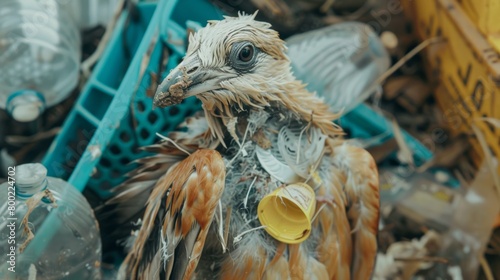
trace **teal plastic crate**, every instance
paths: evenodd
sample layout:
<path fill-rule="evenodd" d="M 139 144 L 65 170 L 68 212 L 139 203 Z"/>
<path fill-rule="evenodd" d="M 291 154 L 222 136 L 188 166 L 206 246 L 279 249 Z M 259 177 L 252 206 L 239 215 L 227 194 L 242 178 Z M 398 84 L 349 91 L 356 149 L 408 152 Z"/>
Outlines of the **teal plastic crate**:
<path fill-rule="evenodd" d="M 127 20 L 127 12 L 121 15 L 111 39 L 101 59 L 96 66 L 74 107 L 64 124 L 60 134 L 55 139 L 42 162 L 48 169 L 49 175 L 65 179 L 81 191 L 88 185 L 102 198 L 109 197 L 110 189 L 122 181 L 125 173 L 134 167 L 128 163 L 143 155 L 137 148 L 157 141 L 156 132 L 164 134 L 176 127 L 187 116 L 200 109 L 199 101 L 192 97 L 181 104 L 165 109 L 152 111 L 152 99 L 145 94 L 150 84 L 149 72 L 158 73 L 159 63 L 164 43 L 169 49 L 169 59 L 165 74 L 177 65 L 184 55 L 186 33 L 185 28 L 186 21 L 190 18 L 194 18 L 201 22 L 222 17 L 222 13 L 207 1 L 189 0 L 163 0 L 156 3 L 138 3 L 139 16 L 137 21 Z M 142 79 L 139 79 L 141 62 L 156 37 L 150 61 Z M 135 110 L 131 115 L 131 104 Z M 134 114 L 135 121 L 131 120 Z"/>
<path fill-rule="evenodd" d="M 187 116 L 191 115 L 201 108 L 198 100 L 193 97 L 176 106 L 152 111 L 152 98 L 146 94 L 151 82 L 149 72 L 158 73 L 160 64 L 162 50 L 165 45 L 169 50 L 169 60 L 165 71 L 161 75 L 161 79 L 179 63 L 185 53 L 186 43 L 186 23 L 191 20 L 205 25 L 208 19 L 222 19 L 222 12 L 206 0 L 162 0 L 157 3 L 138 3 L 139 18 L 135 21 L 127 21 L 127 13 L 122 14 L 108 46 L 92 74 L 58 136 L 42 161 L 49 171 L 49 175 L 65 179 L 81 191 L 87 186 L 91 188 L 103 199 L 111 196 L 110 189 L 124 181 L 124 174 L 135 167 L 130 162 L 143 155 L 137 148 L 157 142 L 156 132 L 165 134 L 174 128 Z M 361 105 L 340 120 L 342 126 L 351 132 L 351 136 L 363 138 L 372 137 L 392 130 L 385 119 L 366 106 Z M 415 152 L 416 162 L 423 162 L 431 158 L 432 154 L 422 145 L 409 135 L 405 134 Z M 139 78 L 142 60 L 152 46 L 152 54 L 143 78 Z M 135 113 L 131 115 L 131 105 Z"/>
<path fill-rule="evenodd" d="M 345 115 L 338 120 L 339 125 L 349 132 L 349 137 L 365 139 L 383 135 L 385 137 L 380 137 L 375 144 L 379 144 L 394 137 L 394 134 L 391 121 L 378 113 L 365 104 L 361 104 Z M 414 160 L 416 165 L 420 165 L 429 160 L 433 157 L 433 153 L 419 141 L 402 129 L 401 129 L 403 137 L 405 140 L 408 146 L 413 152 Z"/>

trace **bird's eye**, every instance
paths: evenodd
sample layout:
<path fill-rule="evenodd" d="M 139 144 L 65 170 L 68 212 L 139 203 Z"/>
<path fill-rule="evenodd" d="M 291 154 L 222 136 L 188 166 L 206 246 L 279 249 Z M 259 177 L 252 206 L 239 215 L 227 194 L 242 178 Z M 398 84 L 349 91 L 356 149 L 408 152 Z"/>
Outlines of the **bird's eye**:
<path fill-rule="evenodd" d="M 254 53 L 254 49 L 253 45 L 249 45 L 251 44 L 244 46 L 240 51 L 238 56 L 239 60 L 243 61 L 244 62 L 249 62 L 253 57 Z"/>
<path fill-rule="evenodd" d="M 229 62 L 232 67 L 239 71 L 250 71 L 255 66 L 257 59 L 257 54 L 259 53 L 259 49 L 254 46 L 251 42 L 245 41 L 237 42 L 233 44 L 231 51 L 229 55 Z"/>

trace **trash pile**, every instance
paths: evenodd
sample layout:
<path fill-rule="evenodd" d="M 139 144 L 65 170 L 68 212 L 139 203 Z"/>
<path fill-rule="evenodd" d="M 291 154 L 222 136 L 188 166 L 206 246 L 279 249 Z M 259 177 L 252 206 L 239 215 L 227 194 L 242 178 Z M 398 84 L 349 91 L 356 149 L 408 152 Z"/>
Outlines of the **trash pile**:
<path fill-rule="evenodd" d="M 0 8 L 0 175 L 1 204 L 1 237 L 16 236 L 16 248 L 12 250 L 3 244 L 1 249 L 0 279 L 8 279 L 13 255 L 24 277 L 117 279 L 121 262 L 131 262 L 126 250 L 134 250 L 134 241 L 149 244 L 140 229 L 146 222 L 138 205 L 114 203 L 126 196 L 135 197 L 135 201 L 147 200 L 160 171 L 176 166 L 175 161 L 187 158 L 199 147 L 224 145 L 221 126 L 238 144 L 238 150 L 230 152 L 238 166 L 246 166 L 240 157 L 256 154 L 260 158 L 272 144 L 310 137 L 325 147 L 329 145 L 325 131 L 313 130 L 299 122 L 283 137 L 282 129 L 270 136 L 258 126 L 276 117 L 248 113 L 248 121 L 242 118 L 244 109 L 220 122 L 214 118 L 205 123 L 199 121 L 202 112 L 226 112 L 227 108 L 213 104 L 211 109 L 194 98 L 184 100 L 180 96 L 196 81 L 189 79 L 200 67 L 189 68 L 197 61 L 182 62 L 192 36 L 210 20 L 219 20 L 223 15 L 256 14 L 255 19 L 270 23 L 284 41 L 294 76 L 306 84 L 306 89 L 317 94 L 339 118 L 335 123 L 344 129 L 346 143 L 368 150 L 376 162 L 379 176 L 380 211 L 377 238 L 378 247 L 372 279 L 500 279 L 500 175 L 498 167 L 500 119 L 496 109 L 500 69 L 493 28 L 477 14 L 486 12 L 470 1 L 434 0 L 435 7 L 427 7 L 409 0 L 304 1 L 300 0 L 233 1 L 225 0 L 153 1 L 108 0 L 86 5 L 56 1 L 12 0 Z M 309 191 L 322 184 L 320 162 L 312 164 L 317 170 L 300 162 L 300 156 L 319 158 L 324 155 L 323 147 L 304 151 L 288 143 L 283 149 L 271 149 L 264 155 L 273 162 L 261 170 L 253 164 L 226 177 L 245 187 L 242 206 L 246 209 L 254 197 L 264 197 L 264 190 L 276 195 L 287 188 L 283 182 L 296 187 L 301 184 Z M 272 210 L 265 223 L 244 215 L 243 235 L 234 237 L 270 241 L 259 235 L 271 230 L 270 220 L 277 224 L 294 197 L 287 193 L 284 209 L 266 200 L 269 205 L 259 207 Z M 230 224 L 241 209 L 224 208 L 219 200 L 214 211 L 214 226 L 223 251 L 234 249 L 231 241 Z M 336 205 L 336 201 L 317 193 L 315 209 L 307 208 L 306 230 L 301 241 L 317 237 L 311 229 L 328 203 Z M 261 50 L 242 44 L 239 64 L 229 60 L 228 65 L 248 74 L 246 57 Z M 157 88 L 172 94 L 171 107 L 152 109 Z M 186 65 L 176 78 L 178 91 L 163 88 L 179 63 Z M 470 40 L 487 49 L 484 54 L 474 53 L 476 62 L 470 62 Z M 75 246 L 57 248 L 50 241 L 55 237 Z M 287 229 L 273 228 L 273 238 L 280 240 L 279 234 L 290 235 Z M 451 44 L 468 46 L 462 59 Z M 115 216 L 124 208 L 130 209 L 133 217 Z M 115 219 L 126 225 L 118 230 L 107 221 Z M 246 134 L 260 147 L 245 147 Z M 293 250 L 275 247 L 284 256 L 293 256 Z M 300 183 L 279 179 L 297 177 L 308 179 Z M 203 133 L 208 125 L 211 129 L 217 142 Z M 160 145 L 143 148 L 161 141 L 168 144 L 165 151 Z M 6 226 L 15 217 L 16 231 Z M 215 258 L 209 271 L 218 271 Z M 170 134 L 179 124 L 183 131 Z M 164 222 L 149 217 L 152 224 Z M 132 194 L 122 191 L 131 185 Z M 195 144 L 186 137 L 195 135 Z M 61 270 L 49 269 L 60 264 Z M 309 123 L 315 122 L 312 111 Z M 244 181 L 247 175 L 256 179 Z M 288 116 L 283 112 L 280 122 Z M 11 205 L 16 199 L 17 209 Z"/>

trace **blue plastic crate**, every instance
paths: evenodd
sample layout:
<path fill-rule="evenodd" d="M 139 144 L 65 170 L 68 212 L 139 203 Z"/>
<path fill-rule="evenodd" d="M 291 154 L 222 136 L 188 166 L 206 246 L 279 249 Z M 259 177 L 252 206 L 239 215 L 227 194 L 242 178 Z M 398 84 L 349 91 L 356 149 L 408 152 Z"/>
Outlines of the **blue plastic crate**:
<path fill-rule="evenodd" d="M 394 137 L 392 122 L 375 111 L 365 104 L 361 104 L 339 119 L 338 123 L 345 129 L 350 131 L 350 136 L 354 138 L 360 138 L 364 139 L 381 135 L 385 135 L 379 139 L 379 143 L 373 143 L 375 144 L 379 144 L 389 139 Z M 412 136 L 402 129 L 401 130 L 404 138 L 409 147 L 413 152 L 414 160 L 416 165 L 420 165 L 429 160 L 433 157 L 432 152 L 426 147 Z"/>
<path fill-rule="evenodd" d="M 182 1 L 164 0 L 154 3 L 138 3 L 139 17 L 137 22 L 131 21 L 126 25 L 127 14 L 124 12 L 117 24 L 115 31 L 101 59 L 98 63 L 58 136 L 42 161 L 49 171 L 49 175 L 66 179 L 80 191 L 89 186 L 104 198 L 110 195 L 109 189 L 123 181 L 123 174 L 134 167 L 128 163 L 142 155 L 136 148 L 153 143 L 157 140 L 155 133 L 166 133 L 177 126 L 187 116 L 201 108 L 197 99 L 189 99 L 179 105 L 163 110 L 152 110 L 152 100 L 145 95 L 150 83 L 149 72 L 158 72 L 160 58 L 164 41 L 169 45 L 170 53 L 166 73 L 178 64 L 183 56 L 184 44 L 186 35 L 185 24 L 188 15 L 202 22 L 222 16 L 221 12 L 206 1 L 187 0 Z M 149 64 L 143 78 L 139 81 L 140 68 L 142 60 L 155 37 L 159 38 L 154 45 Z M 132 125 L 131 103 L 133 108 L 137 126 Z M 129 59 L 127 53 L 132 54 Z"/>
<path fill-rule="evenodd" d="M 81 191 L 88 185 L 102 198 L 107 198 L 111 194 L 109 190 L 123 181 L 125 173 L 135 167 L 129 163 L 143 154 L 136 148 L 157 142 L 156 132 L 164 134 L 176 127 L 183 119 L 201 108 L 198 100 L 193 97 L 176 106 L 152 111 L 152 99 L 145 94 L 151 82 L 149 72 L 158 73 L 163 45 L 167 46 L 169 50 L 168 64 L 161 78 L 177 65 L 185 54 L 186 35 L 186 23 L 191 20 L 204 24 L 210 19 L 222 19 L 222 13 L 207 0 L 162 0 L 157 3 L 138 3 L 140 15 L 138 22 L 131 21 L 126 29 L 126 12 L 121 18 L 107 48 L 76 103 L 61 132 L 55 140 L 43 161 L 49 171 L 49 175 L 64 178 Z M 341 119 L 342 126 L 350 130 L 353 136 L 363 138 L 376 136 L 391 129 L 386 120 L 366 106 L 362 105 Z M 428 160 L 432 155 L 426 148 L 410 136 L 405 135 L 415 150 L 415 157 L 418 163 Z M 151 58 L 143 78 L 139 79 L 142 60 L 152 46 Z M 131 53 L 131 58 L 127 58 L 127 53 Z M 131 105 L 135 113 L 131 114 Z"/>

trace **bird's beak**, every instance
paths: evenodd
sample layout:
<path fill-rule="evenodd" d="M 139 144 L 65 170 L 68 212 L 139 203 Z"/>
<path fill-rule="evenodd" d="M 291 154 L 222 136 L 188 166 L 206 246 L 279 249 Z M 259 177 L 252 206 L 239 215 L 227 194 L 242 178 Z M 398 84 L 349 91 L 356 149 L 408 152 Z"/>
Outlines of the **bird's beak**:
<path fill-rule="evenodd" d="M 174 69 L 170 73 L 162 82 L 158 87 L 153 100 L 153 108 L 158 107 L 162 108 L 180 103 L 186 98 L 221 88 L 220 82 L 229 78 L 232 76 L 221 72 L 211 68 L 206 68 L 202 67 L 199 58 L 195 55 L 187 58 Z"/>

